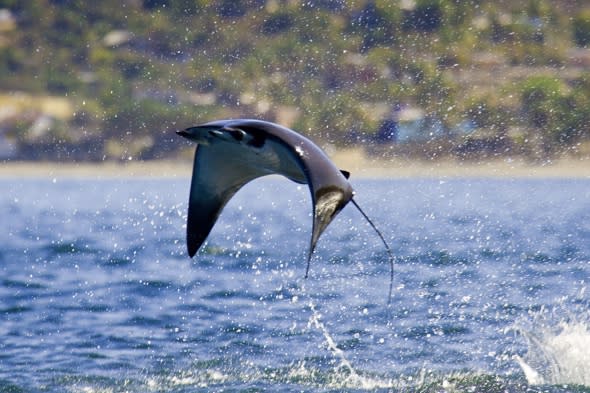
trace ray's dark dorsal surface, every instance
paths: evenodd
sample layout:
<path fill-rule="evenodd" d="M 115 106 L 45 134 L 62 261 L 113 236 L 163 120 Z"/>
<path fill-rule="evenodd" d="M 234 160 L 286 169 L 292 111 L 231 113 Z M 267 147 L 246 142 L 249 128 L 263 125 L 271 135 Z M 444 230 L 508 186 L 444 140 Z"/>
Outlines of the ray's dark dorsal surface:
<path fill-rule="evenodd" d="M 309 139 L 285 127 L 265 121 L 248 119 L 236 119 L 215 121 L 191 127 L 176 133 L 198 144 L 195 154 L 188 210 L 187 235 L 188 252 L 191 257 L 195 255 L 208 236 L 225 205 L 240 188 L 252 180 L 269 174 L 280 174 L 297 183 L 308 184 L 311 194 L 313 209 L 313 220 L 312 233 L 307 260 L 306 277 L 309 271 L 311 257 L 320 236 L 338 213 L 351 201 L 377 233 L 387 249 L 391 266 L 391 277 L 388 300 L 391 299 L 393 276 L 393 259 L 391 251 L 383 236 L 353 198 L 354 192 L 348 180 L 349 173 L 338 169 L 323 151 Z"/>

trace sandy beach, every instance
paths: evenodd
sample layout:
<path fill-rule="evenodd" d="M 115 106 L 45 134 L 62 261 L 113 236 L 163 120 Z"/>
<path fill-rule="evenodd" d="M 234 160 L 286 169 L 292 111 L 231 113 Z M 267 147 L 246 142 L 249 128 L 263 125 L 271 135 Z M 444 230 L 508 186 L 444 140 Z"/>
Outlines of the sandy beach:
<path fill-rule="evenodd" d="M 348 149 L 330 152 L 330 156 L 340 168 L 350 171 L 353 178 L 449 178 L 472 177 L 517 178 L 571 178 L 590 179 L 590 159 L 565 158 L 542 164 L 534 164 L 518 159 L 499 159 L 480 162 L 449 160 L 437 160 L 429 161 L 403 158 L 379 159 L 367 156 L 362 149 Z M 85 163 L 27 162 L 4 162 L 0 164 L 0 178 L 32 178 L 36 177 L 53 178 L 84 178 L 93 177 L 99 179 L 137 177 L 189 177 L 192 170 L 192 161 L 186 160 L 132 161 L 125 162 Z"/>

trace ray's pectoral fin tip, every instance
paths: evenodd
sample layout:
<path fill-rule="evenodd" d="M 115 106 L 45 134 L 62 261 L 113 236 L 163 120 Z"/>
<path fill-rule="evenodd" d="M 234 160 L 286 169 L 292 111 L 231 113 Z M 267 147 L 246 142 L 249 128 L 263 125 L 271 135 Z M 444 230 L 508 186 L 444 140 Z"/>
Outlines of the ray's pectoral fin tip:
<path fill-rule="evenodd" d="M 196 243 L 192 242 L 187 242 L 187 248 L 189 257 L 192 258 L 196 255 L 200 246 L 198 247 L 197 248 Z"/>
<path fill-rule="evenodd" d="M 321 149 L 307 138 L 289 129 L 273 123 L 258 120 L 244 119 L 214 121 L 175 132 L 198 144 L 195 154 L 189 201 L 187 225 L 187 247 L 189 256 L 193 257 L 199 250 L 209 234 L 224 206 L 243 185 L 259 177 L 271 174 L 280 174 L 298 183 L 308 184 L 312 196 L 314 216 L 311 241 L 309 250 L 305 277 L 308 277 L 312 255 L 318 239 L 333 219 L 351 200 L 379 235 L 389 252 L 392 266 L 391 277 L 393 277 L 393 261 L 391 251 L 384 238 L 368 217 L 353 199 L 354 192 L 348 180 L 350 176 L 349 171 L 339 170 Z M 390 283 L 390 299 L 392 283 Z"/>

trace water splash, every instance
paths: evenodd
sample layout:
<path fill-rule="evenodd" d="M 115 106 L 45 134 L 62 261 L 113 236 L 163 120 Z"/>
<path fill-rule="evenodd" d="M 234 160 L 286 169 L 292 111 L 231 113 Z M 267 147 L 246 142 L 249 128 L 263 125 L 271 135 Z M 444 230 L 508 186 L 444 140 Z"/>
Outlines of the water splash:
<path fill-rule="evenodd" d="M 530 314 L 531 318 L 528 322 L 519 324 L 524 326 L 516 326 L 515 330 L 525 338 L 527 345 L 527 353 L 522 357 L 515 355 L 515 359 L 523 371 L 530 385 L 551 384 L 570 384 L 590 386 L 590 311 L 586 302 L 578 302 L 575 312 L 569 311 L 566 316 L 557 317 L 560 312 L 555 309 L 549 311 L 544 308 L 537 312 Z"/>
<path fill-rule="evenodd" d="M 538 333 L 526 331 L 520 331 L 528 343 L 528 352 L 524 358 L 516 356 L 516 360 L 523 370 L 527 379 L 530 384 L 576 384 L 590 386 L 590 330 L 586 324 L 574 321 L 564 322 L 553 328 L 547 326 Z"/>
<path fill-rule="evenodd" d="M 379 379 L 379 378 L 364 376 L 358 373 L 347 358 L 345 354 L 338 346 L 328 330 L 321 320 L 321 315 L 316 309 L 314 303 L 310 300 L 309 305 L 312 312 L 308 324 L 308 328 L 314 327 L 320 331 L 324 337 L 328 349 L 339 362 L 334 371 L 338 377 L 334 387 L 344 388 L 367 389 L 389 388 L 393 387 L 393 382 Z"/>

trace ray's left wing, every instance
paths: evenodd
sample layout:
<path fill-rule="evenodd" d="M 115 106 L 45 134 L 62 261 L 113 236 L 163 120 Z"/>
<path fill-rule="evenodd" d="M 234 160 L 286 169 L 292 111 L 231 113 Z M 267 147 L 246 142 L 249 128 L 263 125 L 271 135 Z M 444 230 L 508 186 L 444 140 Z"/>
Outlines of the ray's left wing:
<path fill-rule="evenodd" d="M 187 246 L 190 257 L 195 255 L 211 231 L 222 210 L 232 196 L 244 185 L 255 178 L 265 175 L 265 172 L 257 171 L 255 167 L 243 165 L 231 158 L 242 152 L 234 152 L 235 148 L 230 144 L 212 146 L 198 145 L 195 154 L 189 201 L 187 227 Z"/>

